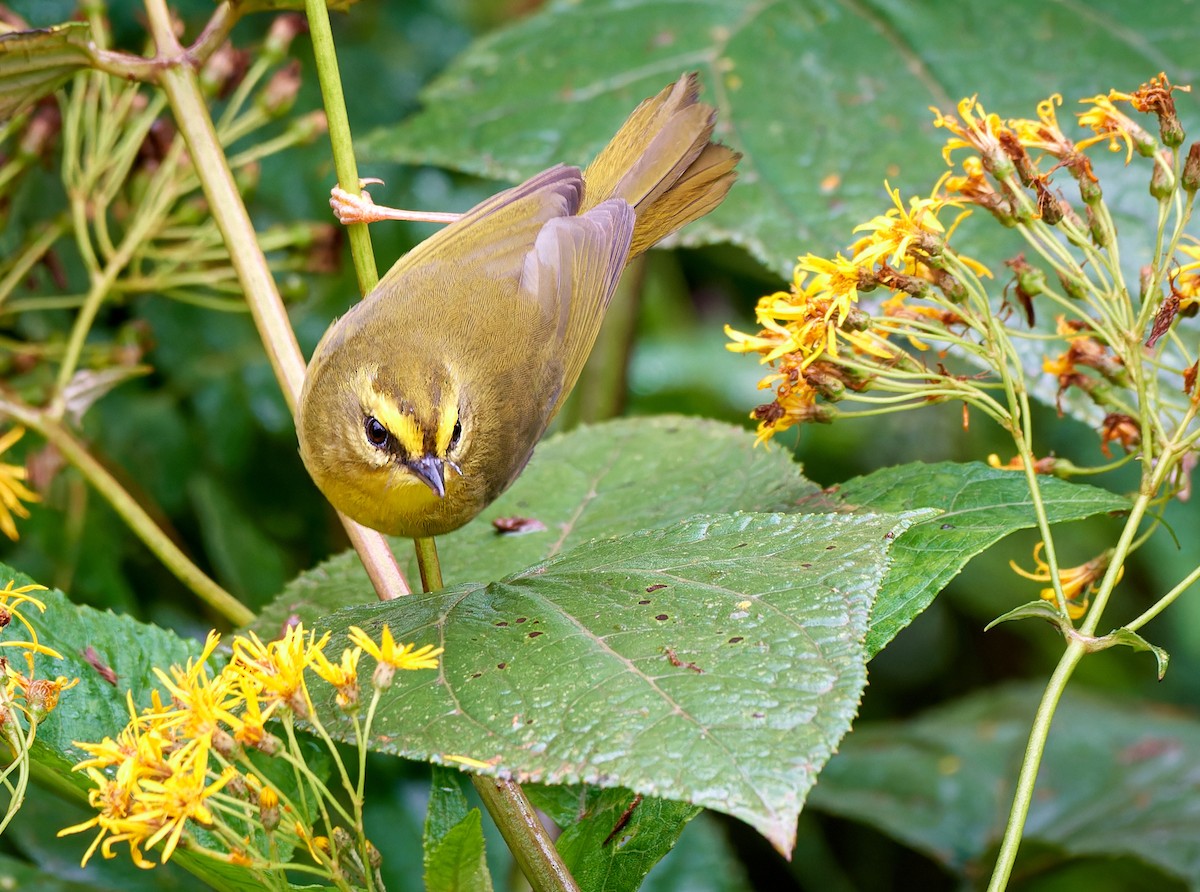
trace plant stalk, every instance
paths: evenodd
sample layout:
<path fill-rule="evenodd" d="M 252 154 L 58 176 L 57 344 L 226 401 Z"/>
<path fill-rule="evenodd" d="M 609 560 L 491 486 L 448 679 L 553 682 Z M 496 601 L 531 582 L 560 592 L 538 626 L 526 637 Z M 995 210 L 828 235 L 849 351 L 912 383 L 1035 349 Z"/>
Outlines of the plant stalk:
<path fill-rule="evenodd" d="M 126 490 L 63 425 L 30 408 L 4 400 L 0 402 L 0 411 L 40 434 L 59 451 L 109 503 L 117 513 L 160 561 L 182 582 L 214 610 L 234 625 L 245 625 L 254 619 L 254 613 L 209 577 L 185 555 Z"/>
<path fill-rule="evenodd" d="M 165 0 L 145 0 L 150 29 L 156 44 L 159 64 L 158 81 L 167 95 L 178 126 L 188 146 L 192 161 L 213 217 L 220 230 L 273 369 L 291 413 L 295 413 L 305 376 L 305 363 L 280 296 L 222 148 L 198 84 L 195 69 L 176 38 Z M 411 592 L 384 537 L 340 515 L 339 516 L 381 600 L 386 600 Z"/>
<path fill-rule="evenodd" d="M 1038 773 L 1055 711 L 1071 675 L 1086 651 L 1085 645 L 1080 640 L 1071 640 L 1050 679 L 1039 704 L 1031 729 L 1018 779 L 1013 802 L 991 879 L 988 886 L 988 892 L 1002 892 L 1007 886 L 1022 838 L 1025 823 L 1032 800 Z"/>
<path fill-rule="evenodd" d="M 471 780 L 519 865 L 535 892 L 578 892 L 578 887 L 520 785 L 512 780 L 472 774 Z M 434 537 L 426 537 L 413 540 L 425 592 L 436 591 L 444 587 Z"/>

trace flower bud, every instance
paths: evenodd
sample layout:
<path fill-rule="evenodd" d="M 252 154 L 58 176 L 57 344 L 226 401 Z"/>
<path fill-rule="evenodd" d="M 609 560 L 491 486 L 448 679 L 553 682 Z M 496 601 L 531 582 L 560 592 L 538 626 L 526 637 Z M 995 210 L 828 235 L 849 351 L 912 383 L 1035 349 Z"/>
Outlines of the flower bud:
<path fill-rule="evenodd" d="M 307 30 L 307 23 L 305 17 L 297 13 L 283 14 L 276 17 L 271 26 L 262 47 L 262 54 L 273 63 L 281 61 L 286 55 L 294 38 Z"/>
<path fill-rule="evenodd" d="M 1156 156 L 1151 178 L 1150 195 L 1160 201 L 1166 200 L 1174 194 L 1175 186 L 1175 179 L 1172 169 L 1172 163 L 1170 154 L 1164 151 Z"/>
<path fill-rule="evenodd" d="M 1184 166 L 1181 178 L 1181 186 L 1190 194 L 1195 193 L 1200 186 L 1200 142 L 1196 142 L 1190 146 Z"/>
<path fill-rule="evenodd" d="M 199 72 L 199 85 L 206 96 L 222 99 L 227 98 L 243 80 L 249 67 L 250 57 L 247 52 L 234 48 L 231 44 L 227 43 L 217 49 L 210 57 Z"/>
<path fill-rule="evenodd" d="M 301 68 L 298 60 L 294 60 L 275 73 L 257 98 L 256 104 L 269 116 L 274 118 L 281 117 L 291 110 L 301 85 Z"/>
<path fill-rule="evenodd" d="M 259 794 L 258 801 L 260 819 L 264 830 L 270 834 L 279 826 L 281 814 L 278 796 L 272 788 L 265 786 Z"/>

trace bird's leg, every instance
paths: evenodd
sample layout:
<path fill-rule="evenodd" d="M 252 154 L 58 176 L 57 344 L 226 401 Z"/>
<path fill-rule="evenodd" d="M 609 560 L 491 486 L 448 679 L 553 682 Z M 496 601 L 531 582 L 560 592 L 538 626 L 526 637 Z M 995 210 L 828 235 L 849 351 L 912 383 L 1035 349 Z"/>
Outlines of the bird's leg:
<path fill-rule="evenodd" d="M 462 215 L 453 213 L 415 211 L 392 208 L 376 204 L 366 190 L 366 186 L 372 184 L 380 184 L 384 182 L 377 178 L 360 179 L 360 194 L 352 194 L 335 185 L 331 190 L 330 205 L 339 221 L 344 225 L 359 223 L 368 223 L 390 220 L 441 223 L 452 223 Z"/>

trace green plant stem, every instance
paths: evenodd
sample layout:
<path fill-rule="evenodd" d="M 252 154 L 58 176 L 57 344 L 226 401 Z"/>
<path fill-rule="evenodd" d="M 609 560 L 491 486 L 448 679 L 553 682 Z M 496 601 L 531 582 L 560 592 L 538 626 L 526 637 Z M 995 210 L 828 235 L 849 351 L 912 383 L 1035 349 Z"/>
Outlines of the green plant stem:
<path fill-rule="evenodd" d="M 64 213 L 46 223 L 38 234 L 23 248 L 10 268 L 0 281 L 0 306 L 2 306 L 16 286 L 45 255 L 53 245 L 70 227 L 70 216 Z"/>
<path fill-rule="evenodd" d="M 499 778 L 471 775 L 474 786 L 500 830 L 516 860 L 535 892 L 550 892 L 557 889 L 563 892 L 578 892 L 579 888 L 560 857 L 533 807 L 517 783 Z"/>
<path fill-rule="evenodd" d="M 422 537 L 413 540 L 417 560 L 422 583 L 423 591 L 428 592 L 439 591 L 444 587 L 436 545 L 436 540 L 432 537 Z"/>
<path fill-rule="evenodd" d="M 306 0 L 306 12 L 326 115 L 333 159 L 339 186 L 348 193 L 360 194 L 361 188 L 336 54 L 325 0 Z M 361 294 L 365 295 L 376 286 L 378 277 L 367 223 L 347 226 L 352 257 Z"/>
<path fill-rule="evenodd" d="M 542 824 L 535 810 L 518 783 L 505 779 L 472 774 L 472 782 L 522 870 L 535 892 L 578 892 L 578 887 Z M 439 590 L 444 587 L 434 537 L 413 539 L 423 585 L 426 592 Z"/>
<path fill-rule="evenodd" d="M 1112 560 L 1089 610 L 1077 632 L 1064 622 L 1062 629 L 1068 636 L 1067 647 L 1044 692 L 1029 736 L 1009 817 L 988 890 L 996 892 L 1005 888 L 1015 862 L 1053 716 L 1069 678 L 1080 660 L 1094 642 L 1095 630 L 1142 519 L 1171 465 L 1168 450 L 1150 478 L 1145 480 L 1127 518 L 1121 535 L 1113 551 Z M 1057 572 L 1052 570 L 1058 588 Z"/>
<path fill-rule="evenodd" d="M 1072 640 L 1068 644 L 1041 698 L 1030 732 L 1007 825 L 987 892 L 1000 892 L 1006 888 L 1016 859 L 1042 758 L 1055 711 L 1071 675 L 1086 651 L 1086 647 L 1080 640 Z"/>
<path fill-rule="evenodd" d="M 523 791 L 515 782 L 472 775 L 473 782 L 524 873 L 537 892 L 577 890 L 576 885 Z M 328 122 L 333 155 L 340 187 L 349 192 L 360 193 L 360 186 L 349 125 L 326 6 L 324 0 L 306 0 L 306 9 Z M 364 295 L 374 287 L 378 279 L 366 224 L 356 224 L 349 227 L 350 243 L 360 290 Z M 443 587 L 435 540 L 431 537 L 414 540 L 424 591 L 436 591 Z"/>
<path fill-rule="evenodd" d="M 63 425 L 30 408 L 5 400 L 0 400 L 0 411 L 40 434 L 60 452 L 109 503 L 142 541 L 175 576 L 212 608 L 234 625 L 244 625 L 254 618 L 253 612 L 199 569 L 172 541 L 120 484 Z"/>
<path fill-rule="evenodd" d="M 1191 571 L 1188 575 L 1153 605 L 1132 621 L 1125 624 L 1124 628 L 1130 631 L 1136 631 L 1158 615 L 1200 579 L 1200 565 Z"/>
<path fill-rule="evenodd" d="M 185 139 L 212 216 L 220 230 L 273 369 L 290 410 L 294 415 L 304 381 L 305 363 L 280 296 L 229 167 L 198 84 L 193 61 L 187 57 L 174 34 L 171 19 L 164 0 L 145 0 L 148 20 L 157 49 L 159 66 L 158 81 L 167 96 L 181 134 Z M 347 535 L 359 555 L 380 599 L 387 600 L 411 592 L 384 537 L 341 516 Z"/>

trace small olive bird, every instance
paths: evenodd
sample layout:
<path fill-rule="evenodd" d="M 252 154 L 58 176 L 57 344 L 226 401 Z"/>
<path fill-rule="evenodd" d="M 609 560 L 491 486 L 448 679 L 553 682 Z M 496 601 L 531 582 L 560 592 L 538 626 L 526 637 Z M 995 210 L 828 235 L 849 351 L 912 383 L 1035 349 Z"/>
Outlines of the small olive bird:
<path fill-rule="evenodd" d="M 445 534 L 469 522 L 515 480 L 575 383 L 595 341 L 620 276 L 628 261 L 681 227 L 716 208 L 732 186 L 739 154 L 711 140 L 717 112 L 699 101 L 697 75 L 688 74 L 641 104 L 585 171 L 560 164 L 486 200 L 414 248 L 390 269 L 372 292 L 328 328 L 309 364 L 297 416 L 300 451 L 309 473 L 333 506 L 358 522 L 384 533 L 416 538 Z"/>

